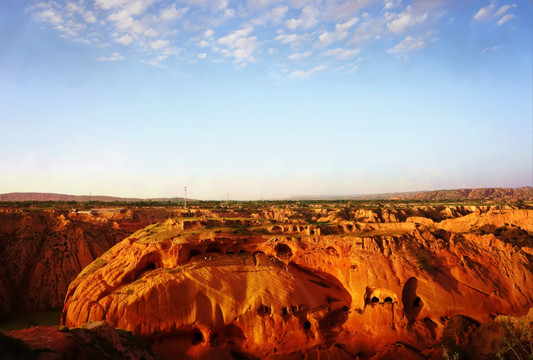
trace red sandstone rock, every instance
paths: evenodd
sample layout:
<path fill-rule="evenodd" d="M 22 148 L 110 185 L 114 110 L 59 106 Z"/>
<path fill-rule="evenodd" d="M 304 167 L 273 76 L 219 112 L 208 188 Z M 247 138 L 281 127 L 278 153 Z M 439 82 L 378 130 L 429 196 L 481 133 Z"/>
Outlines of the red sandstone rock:
<path fill-rule="evenodd" d="M 63 324 L 74 326 L 93 320 L 105 320 L 114 326 L 131 330 L 164 358 L 172 358 L 179 354 L 201 359 L 234 352 L 264 358 L 319 357 L 356 357 L 383 359 L 395 352 L 399 358 L 415 358 L 439 341 L 449 319 L 461 314 L 481 323 L 490 322 L 494 314 L 525 315 L 533 304 L 533 283 L 532 256 L 525 250 L 533 247 L 531 236 L 531 210 L 505 210 L 501 213 L 473 208 L 454 214 L 454 210 L 431 210 L 435 220 L 472 213 L 479 219 L 472 223 L 473 214 L 422 226 L 418 221 L 387 223 L 383 222 L 422 215 L 422 209 L 374 213 L 375 222 L 346 220 L 346 213 L 339 219 L 339 211 L 326 211 L 317 218 L 329 218 L 328 226 L 317 227 L 295 219 L 278 222 L 266 221 L 259 218 L 235 220 L 218 219 L 172 220 L 140 230 L 115 246 L 86 268 L 69 286 L 62 317 Z M 474 223 L 496 232 L 487 235 L 469 226 Z M 497 231 L 501 223 L 516 232 Z M 518 241 L 511 237 L 518 234 L 522 236 Z"/>
<path fill-rule="evenodd" d="M 97 359 L 143 359 L 148 360 L 155 359 L 154 355 L 134 337 L 125 331 L 120 332 L 104 322 L 92 322 L 80 328 L 71 328 L 73 329 L 40 326 L 22 330 L 5 332 L 5 335 L 25 342 L 15 347 L 11 344 L 15 341 L 4 337 L 0 343 L 0 352 L 3 359 L 39 359 L 44 360 L 53 359 L 57 360 L 66 359 L 92 360 Z"/>
<path fill-rule="evenodd" d="M 115 244 L 133 232 L 152 223 L 171 217 L 172 211 L 152 209 L 144 211 L 108 212 L 101 212 L 97 215 L 68 213 L 68 211 L 0 209 L 0 256 L 3 260 L 0 264 L 0 317 L 21 311 L 31 311 L 61 308 L 69 284 L 79 273 L 82 269 Z"/>

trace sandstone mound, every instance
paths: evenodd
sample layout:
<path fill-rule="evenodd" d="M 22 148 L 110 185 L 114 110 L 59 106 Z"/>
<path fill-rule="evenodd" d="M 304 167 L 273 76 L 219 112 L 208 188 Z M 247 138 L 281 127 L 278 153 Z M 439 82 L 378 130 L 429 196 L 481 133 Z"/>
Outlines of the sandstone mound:
<path fill-rule="evenodd" d="M 102 359 L 110 359 L 151 360 L 157 358 L 129 332 L 117 330 L 103 322 L 93 322 L 82 327 L 73 329 L 41 326 L 23 330 L 11 331 L 4 334 L 0 333 L 0 353 L 5 360 L 16 359 L 79 359 L 83 360 Z"/>
<path fill-rule="evenodd" d="M 330 214 L 326 225 L 317 226 L 300 220 L 267 220 L 259 218 L 219 219 L 176 219 L 153 225 L 137 232 L 115 246 L 86 268 L 69 287 L 62 315 L 62 324 L 76 326 L 94 320 L 105 320 L 114 326 L 130 330 L 164 358 L 174 358 L 179 355 L 195 358 L 302 358 L 385 358 L 393 353 L 409 358 L 423 357 L 423 350 L 437 344 L 449 319 L 461 314 L 479 323 L 488 323 L 499 313 L 520 316 L 527 313 L 533 302 L 532 240 L 529 230 L 531 215 L 529 210 L 514 210 L 503 219 L 513 232 L 481 233 L 475 229 L 465 232 L 462 224 L 455 233 L 453 224 L 429 222 L 424 226 L 420 221 L 390 223 L 350 220 Z M 487 214 L 482 224 L 502 221 L 499 214 Z M 405 213 L 404 219 L 418 214 Z"/>
<path fill-rule="evenodd" d="M 0 208 L 0 272 L 0 318 L 20 312 L 62 308 L 67 289 L 70 283 L 85 267 L 111 247 L 135 231 L 150 224 L 166 219 L 173 214 L 171 211 L 154 209 L 119 212 L 115 211 L 78 214 L 59 210 L 25 210 L 9 208 Z"/>

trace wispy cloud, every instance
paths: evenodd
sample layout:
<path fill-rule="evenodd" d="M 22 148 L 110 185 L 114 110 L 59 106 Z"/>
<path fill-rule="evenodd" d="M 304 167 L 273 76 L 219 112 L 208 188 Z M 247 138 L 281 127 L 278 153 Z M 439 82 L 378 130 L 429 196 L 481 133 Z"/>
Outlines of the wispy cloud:
<path fill-rule="evenodd" d="M 307 70 L 303 70 L 299 69 L 294 71 L 290 73 L 288 77 L 291 78 L 298 78 L 303 79 L 301 78 L 306 78 L 319 71 L 325 70 L 328 67 L 324 65 L 320 65 Z"/>
<path fill-rule="evenodd" d="M 106 57 L 105 56 L 97 57 L 96 60 L 99 61 L 118 61 L 125 60 L 125 57 L 120 54 L 121 53 L 115 52 L 110 56 Z"/>
<path fill-rule="evenodd" d="M 288 59 L 293 60 L 298 60 L 309 57 L 312 54 L 309 52 L 304 52 L 302 53 L 295 53 L 288 56 Z"/>
<path fill-rule="evenodd" d="M 254 0 L 243 2 L 228 0 L 183 0 L 179 2 L 155 0 L 73 0 L 62 2 L 55 0 L 35 0 L 27 9 L 35 21 L 58 32 L 61 37 L 107 51 L 94 58 L 109 62 L 113 57 L 108 53 L 119 54 L 127 47 L 130 58 L 148 65 L 161 67 L 170 65 L 172 59 L 181 61 L 194 62 L 205 59 L 202 63 L 218 63 L 229 57 L 238 67 L 252 62 L 275 61 L 278 67 L 289 67 L 286 73 L 293 77 L 303 77 L 324 69 L 319 64 L 327 56 L 330 69 L 348 69 L 354 67 L 346 63 L 363 50 L 393 55 L 410 54 L 427 46 L 432 27 L 437 27 L 443 13 L 438 6 L 445 6 L 450 0 L 407 1 L 397 0 L 363 0 L 353 1 L 329 0 Z M 473 14 L 474 22 L 489 21 L 501 26 L 513 20 L 517 15 L 511 12 L 518 6 L 514 3 L 498 4 L 495 0 Z M 312 70 L 302 70 L 304 64 Z"/>
<path fill-rule="evenodd" d="M 314 44 L 318 46 L 326 46 L 330 44 L 344 39 L 348 34 L 348 30 L 354 26 L 358 22 L 359 18 L 353 18 L 348 21 L 344 23 L 335 25 L 335 31 L 331 32 L 326 31 L 321 33 L 318 38 L 318 42 Z"/>
<path fill-rule="evenodd" d="M 285 26 L 292 30 L 301 29 L 306 30 L 311 28 L 315 26 L 319 23 L 319 10 L 311 5 L 306 5 L 302 10 L 300 18 L 292 18 L 285 21 Z"/>
<path fill-rule="evenodd" d="M 350 58 L 358 54 L 361 51 L 358 49 L 352 49 L 337 48 L 333 49 L 330 49 L 324 52 L 322 55 L 335 57 L 337 59 L 342 60 Z"/>
<path fill-rule="evenodd" d="M 395 54 L 406 54 L 418 50 L 422 49 L 426 44 L 426 40 L 419 38 L 415 38 L 408 36 L 399 43 L 393 47 L 387 50 L 388 53 Z"/>
<path fill-rule="evenodd" d="M 513 14 L 505 14 L 499 21 L 498 19 L 497 25 L 500 26 L 504 24 L 515 17 Z"/>
<path fill-rule="evenodd" d="M 492 1 L 490 5 L 480 8 L 473 17 L 475 21 L 492 21 L 498 19 L 496 23 L 499 27 L 515 17 L 516 16 L 507 12 L 512 9 L 517 8 L 517 4 L 506 4 L 499 7 L 497 6 L 495 1 Z"/>
<path fill-rule="evenodd" d="M 248 28 L 236 30 L 225 36 L 218 39 L 216 43 L 224 47 L 215 49 L 226 56 L 234 57 L 237 63 L 253 62 L 255 59 L 253 55 L 254 51 L 258 49 L 260 45 L 257 40 L 257 36 L 250 36 L 253 29 L 249 26 Z"/>

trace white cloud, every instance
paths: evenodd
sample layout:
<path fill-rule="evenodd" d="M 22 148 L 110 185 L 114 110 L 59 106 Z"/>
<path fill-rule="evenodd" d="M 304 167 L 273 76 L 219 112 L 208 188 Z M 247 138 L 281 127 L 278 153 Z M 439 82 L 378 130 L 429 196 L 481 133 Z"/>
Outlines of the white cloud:
<path fill-rule="evenodd" d="M 391 1 L 385 1 L 384 8 L 386 10 L 392 9 L 395 8 L 399 6 L 401 2 L 401 0 L 393 0 Z"/>
<path fill-rule="evenodd" d="M 315 44 L 318 46 L 325 46 L 337 41 L 343 40 L 348 34 L 348 30 L 352 27 L 358 22 L 358 18 L 353 18 L 348 21 L 342 24 L 335 24 L 335 32 L 323 32 L 319 37 L 319 41 Z"/>
<path fill-rule="evenodd" d="M 244 2 L 234 2 L 227 0 L 184 0 L 180 1 L 154 0 L 34 0 L 33 5 L 27 6 L 34 19 L 57 31 L 60 36 L 79 42 L 88 43 L 95 47 L 109 47 L 108 53 L 118 50 L 123 51 L 122 46 L 129 46 L 131 51 L 135 51 L 150 65 L 161 64 L 162 60 L 157 56 L 169 56 L 188 51 L 179 61 L 203 59 L 207 57 L 224 61 L 224 55 L 239 64 L 255 61 L 259 55 L 274 55 L 286 64 L 288 60 L 301 60 L 315 57 L 321 60 L 343 60 L 355 57 L 365 43 L 378 43 L 382 45 L 369 47 L 371 51 L 387 51 L 394 54 L 408 53 L 426 46 L 431 41 L 421 35 L 418 25 L 437 26 L 433 20 L 442 15 L 429 10 L 453 0 L 421 0 L 411 1 L 391 0 L 255 0 Z M 494 0 L 474 15 L 478 19 L 489 19 L 499 25 L 505 24 L 516 16 L 511 13 L 516 4 L 499 4 Z M 294 73 L 293 77 L 313 73 L 313 69 Z M 348 69 L 352 64 L 335 64 Z M 401 40 L 390 34 L 403 34 Z M 296 68 L 286 69 L 288 74 Z M 178 48 L 178 33 L 180 45 L 184 48 Z"/>
<path fill-rule="evenodd" d="M 387 52 L 393 54 L 404 54 L 421 49 L 426 45 L 425 39 L 416 38 L 410 37 L 412 36 L 407 36 L 403 41 L 396 45 L 392 48 L 388 49 Z"/>
<path fill-rule="evenodd" d="M 325 56 L 330 56 L 334 57 L 339 60 L 343 60 L 354 56 L 358 54 L 361 51 L 358 49 L 354 49 L 350 50 L 341 48 L 337 48 L 333 49 L 329 49 L 322 54 Z"/>
<path fill-rule="evenodd" d="M 159 62 L 164 59 L 157 58 L 146 60 L 141 60 L 140 62 L 145 64 L 151 66 L 159 68 L 167 68 Z"/>
<path fill-rule="evenodd" d="M 96 60 L 99 61 L 120 61 L 125 59 L 126 58 L 119 53 L 118 52 L 114 52 L 111 56 L 107 57 L 101 56 L 103 57 L 97 57 Z"/>
<path fill-rule="evenodd" d="M 281 34 L 277 36 L 274 40 L 281 42 L 282 44 L 286 44 L 297 45 L 302 41 L 303 41 L 307 38 L 307 34 Z"/>
<path fill-rule="evenodd" d="M 171 55 L 175 55 L 181 52 L 182 49 L 179 48 L 175 46 L 167 46 L 162 50 L 162 54 L 166 56 Z"/>
<path fill-rule="evenodd" d="M 150 47 L 155 50 L 158 50 L 165 47 L 169 45 L 170 42 L 171 41 L 158 39 L 158 40 L 150 42 Z"/>
<path fill-rule="evenodd" d="M 120 37 L 115 39 L 115 42 L 119 43 L 126 46 L 128 45 L 134 40 L 132 36 L 128 34 L 126 34 Z"/>
<path fill-rule="evenodd" d="M 319 71 L 321 71 L 327 68 L 328 67 L 324 65 L 320 65 L 306 71 L 300 69 L 292 72 L 287 76 L 290 78 L 300 78 L 300 79 L 309 77 L 311 75 Z"/>
<path fill-rule="evenodd" d="M 175 4 L 173 4 L 173 5 L 167 8 L 160 11 L 160 19 L 164 20 L 165 21 L 172 21 L 177 19 L 183 16 L 189 9 L 190 8 L 187 8 L 177 9 Z"/>
<path fill-rule="evenodd" d="M 248 16 L 252 15 L 261 11 L 263 11 L 267 8 L 270 8 L 277 5 L 281 3 L 285 3 L 285 0 L 246 0 L 243 6 L 241 6 L 240 12 L 245 15 Z"/>
<path fill-rule="evenodd" d="M 491 51 L 496 51 L 502 48 L 500 47 L 502 46 L 495 46 L 491 47 L 487 47 L 482 50 L 481 53 L 485 53 Z"/>
<path fill-rule="evenodd" d="M 202 48 L 210 46 L 210 42 L 209 42 L 205 40 L 200 40 L 197 45 Z"/>
<path fill-rule="evenodd" d="M 89 23 L 94 23 L 98 20 L 97 19 L 92 11 L 86 11 L 83 15 L 86 22 Z"/>
<path fill-rule="evenodd" d="M 387 31 L 385 27 L 385 20 L 382 18 L 372 18 L 362 23 L 356 28 L 354 32 L 354 36 L 347 43 L 354 44 L 362 44 L 371 42 L 380 39 L 382 35 L 386 33 Z"/>
<path fill-rule="evenodd" d="M 500 26 L 504 24 L 515 17 L 513 14 L 505 14 L 497 23 L 497 25 Z"/>
<path fill-rule="evenodd" d="M 260 45 L 257 40 L 257 36 L 249 36 L 252 31 L 252 27 L 248 27 L 243 29 L 233 31 L 229 35 L 222 37 L 217 40 L 217 43 L 227 48 L 223 49 L 219 51 L 226 56 L 230 56 L 234 57 L 237 63 L 256 61 L 253 55 L 254 51 L 258 49 Z"/>
<path fill-rule="evenodd" d="M 387 27 L 391 32 L 396 33 L 402 33 L 408 28 L 414 26 L 423 22 L 428 19 L 428 13 L 424 13 L 420 15 L 415 14 L 412 7 L 409 5 L 404 11 L 398 14 L 391 15 L 391 20 L 387 23 Z"/>
<path fill-rule="evenodd" d="M 474 19 L 477 21 L 481 21 L 491 17 L 494 12 L 495 7 L 495 3 L 491 3 L 491 4 L 478 10 L 478 12 L 474 15 Z"/>
<path fill-rule="evenodd" d="M 63 22 L 63 18 L 57 13 L 56 13 L 54 9 L 50 8 L 45 10 L 44 10 L 36 14 L 38 21 L 49 22 L 53 24 L 59 24 Z"/>
<path fill-rule="evenodd" d="M 298 60 L 309 57 L 312 54 L 309 52 L 304 52 L 302 53 L 295 53 L 288 56 L 288 59 L 293 60 Z"/>
<path fill-rule="evenodd" d="M 285 21 L 285 26 L 291 30 L 295 30 L 299 28 L 304 30 L 309 29 L 317 25 L 319 21 L 318 18 L 319 14 L 319 10 L 311 5 L 307 5 L 302 9 L 302 13 L 300 18 L 296 19 L 295 18 L 289 19 Z"/>
<path fill-rule="evenodd" d="M 250 21 L 250 25 L 255 26 L 260 26 L 271 23 L 277 24 L 281 22 L 286 15 L 288 11 L 288 6 L 280 6 L 274 8 L 267 12 L 255 18 Z"/>
<path fill-rule="evenodd" d="M 504 14 L 508 10 L 514 8 L 518 7 L 517 6 L 516 4 L 512 4 L 510 5 L 504 5 L 498 9 L 498 10 L 495 14 L 496 16 L 500 16 Z"/>
<path fill-rule="evenodd" d="M 327 20 L 336 22 L 353 17 L 360 13 L 360 11 L 369 6 L 374 5 L 380 2 L 380 0 L 359 0 L 355 1 L 335 0 L 329 0 L 325 2 L 325 7 L 324 11 L 323 18 Z"/>
<path fill-rule="evenodd" d="M 502 6 L 496 10 L 496 3 L 494 0 L 490 5 L 480 8 L 474 16 L 474 20 L 479 21 L 490 21 L 503 15 L 505 15 L 498 20 L 497 25 L 502 25 L 513 18 L 515 16 L 511 14 L 506 14 L 508 10 L 518 7 L 516 4 L 507 4 Z"/>
<path fill-rule="evenodd" d="M 127 3 L 128 0 L 95 0 L 95 5 L 103 9 L 109 9 L 117 7 L 126 3 Z"/>

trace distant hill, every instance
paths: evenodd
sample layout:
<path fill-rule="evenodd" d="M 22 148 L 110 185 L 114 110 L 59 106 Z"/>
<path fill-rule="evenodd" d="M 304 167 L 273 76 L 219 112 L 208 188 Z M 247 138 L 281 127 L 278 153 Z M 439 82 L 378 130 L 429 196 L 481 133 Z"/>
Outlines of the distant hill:
<path fill-rule="evenodd" d="M 514 201 L 518 200 L 533 201 L 533 187 L 529 187 L 511 188 L 486 188 L 464 189 L 440 190 L 426 191 L 404 192 L 375 194 L 335 196 L 300 196 L 291 198 L 294 200 L 325 200 L 342 199 L 365 200 L 425 200 L 429 201 L 444 200 L 485 200 L 508 201 Z"/>
<path fill-rule="evenodd" d="M 294 196 L 289 200 L 340 200 L 344 199 L 353 200 L 420 200 L 425 201 L 452 200 L 482 200 L 505 201 L 514 201 L 518 200 L 529 201 L 533 201 L 533 187 L 522 187 L 520 188 L 486 188 L 464 189 L 440 190 L 390 193 L 358 195 L 344 195 L 334 196 L 330 195 L 316 196 L 312 195 L 306 196 Z M 50 193 L 22 193 L 16 192 L 12 193 L 0 194 L 0 201 L 74 201 L 81 202 L 94 201 L 111 202 L 115 201 L 124 202 L 152 201 L 157 202 L 161 202 L 174 201 L 183 202 L 183 198 L 149 198 L 151 199 L 115 197 L 111 196 L 87 195 L 74 195 Z M 191 201 L 196 201 L 193 199 L 187 199 Z"/>
<path fill-rule="evenodd" d="M 177 197 L 169 198 L 146 199 L 138 198 L 130 198 L 95 195 L 74 195 L 50 193 L 44 193 L 26 192 L 22 193 L 18 192 L 1 194 L 0 195 L 0 201 L 71 201 L 82 202 L 93 201 L 112 202 L 116 201 L 123 202 L 152 201 L 176 201 L 182 202 L 184 198 L 175 198 Z"/>

